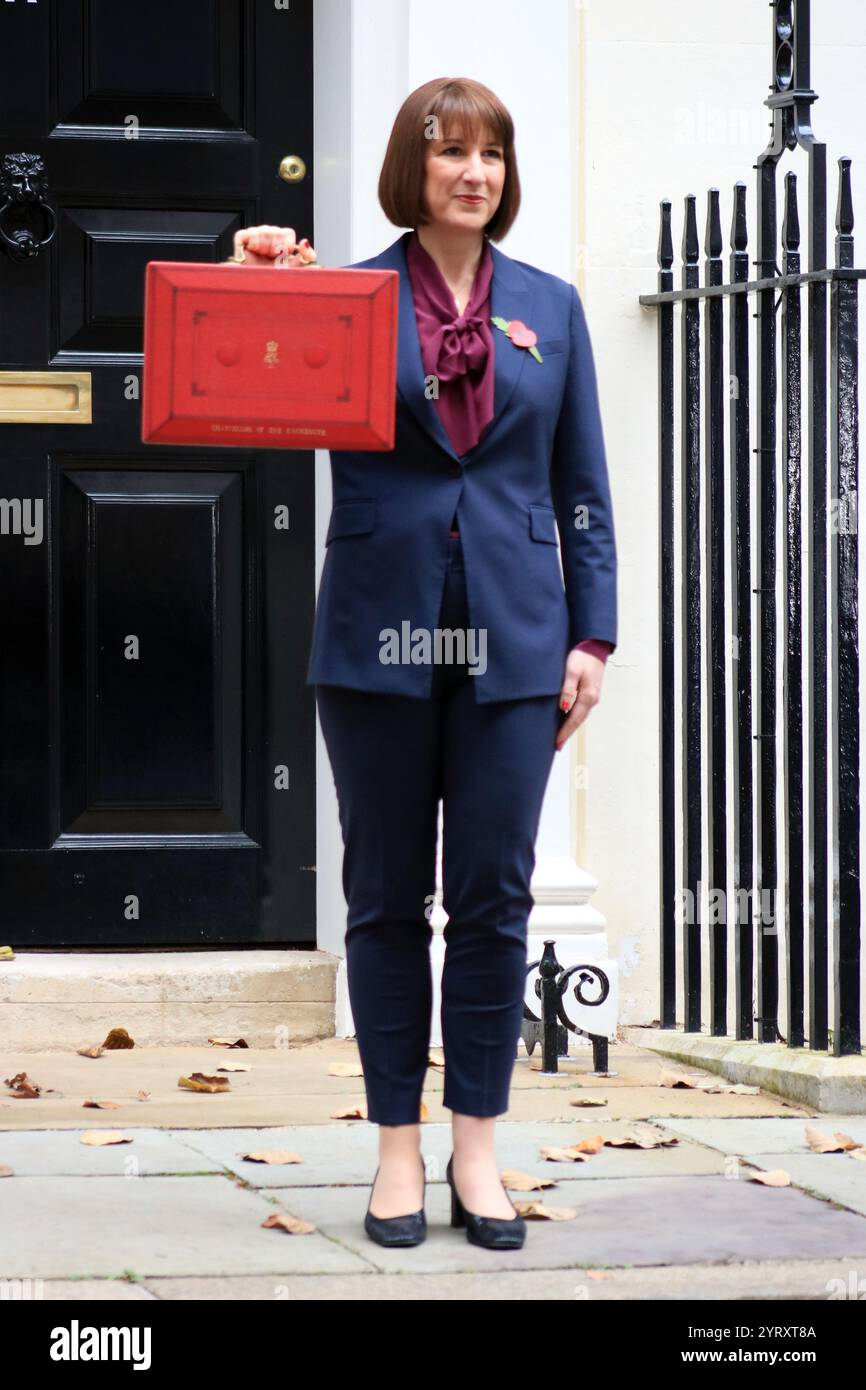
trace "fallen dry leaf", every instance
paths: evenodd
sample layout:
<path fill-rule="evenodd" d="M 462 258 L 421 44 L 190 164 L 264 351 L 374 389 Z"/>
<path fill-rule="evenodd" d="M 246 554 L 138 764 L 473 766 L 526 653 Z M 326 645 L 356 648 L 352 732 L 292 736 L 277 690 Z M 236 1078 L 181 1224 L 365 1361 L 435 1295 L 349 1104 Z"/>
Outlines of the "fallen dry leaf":
<path fill-rule="evenodd" d="M 103 1056 L 103 1048 L 97 1044 L 93 1046 L 85 1047 L 77 1050 L 78 1054 L 79 1055 L 90 1058 L 95 1058 Z"/>
<path fill-rule="evenodd" d="M 10 1088 L 16 1098 L 37 1098 L 41 1093 L 41 1088 L 30 1081 L 26 1072 L 20 1072 L 13 1077 L 5 1080 L 4 1084 Z"/>
<path fill-rule="evenodd" d="M 649 1127 L 645 1128 L 636 1127 L 625 1135 L 618 1138 L 609 1138 L 604 1141 L 606 1145 L 614 1147 L 630 1147 L 646 1149 L 677 1145 L 679 1141 L 678 1137 L 665 1135 L 660 1131 L 656 1131 Z"/>
<path fill-rule="evenodd" d="M 749 1179 L 767 1186 L 774 1187 L 782 1187 L 791 1185 L 791 1181 L 790 1177 L 786 1171 L 782 1169 L 777 1169 L 764 1172 L 762 1171 L 754 1171 L 749 1174 Z"/>
<path fill-rule="evenodd" d="M 225 1046 L 231 1048 L 248 1048 L 247 1042 L 242 1038 L 234 1040 L 222 1038 L 208 1038 L 208 1043 L 215 1046 Z"/>
<path fill-rule="evenodd" d="M 363 1069 L 360 1063 L 356 1062 L 330 1062 L 328 1069 L 328 1073 L 333 1076 L 348 1077 L 358 1077 L 363 1076 Z"/>
<path fill-rule="evenodd" d="M 0 949 L 0 960 L 12 960 L 15 958 L 13 948 L 10 946 L 2 946 Z"/>
<path fill-rule="evenodd" d="M 251 1064 L 227 1063 L 217 1067 L 217 1072 L 248 1072 L 252 1070 Z"/>
<path fill-rule="evenodd" d="M 593 1135 L 577 1142 L 573 1147 L 579 1152 L 591 1154 L 599 1152 L 605 1143 L 603 1136 L 599 1135 Z"/>
<path fill-rule="evenodd" d="M 132 1049 L 135 1045 L 126 1028 L 117 1027 L 110 1030 L 102 1045 L 106 1050 Z"/>
<path fill-rule="evenodd" d="M 839 1132 L 834 1132 L 832 1140 L 812 1126 L 805 1126 L 806 1139 L 809 1147 L 815 1153 L 831 1153 L 848 1151 L 860 1147 L 859 1143 L 850 1137 Z"/>
<path fill-rule="evenodd" d="M 435 1052 L 431 1051 L 428 1055 L 428 1067 L 444 1068 L 445 1064 L 444 1052 Z"/>
<path fill-rule="evenodd" d="M 139 1090 L 136 1098 L 140 1101 L 146 1101 L 150 1100 L 151 1094 L 149 1091 L 143 1090 Z"/>
<path fill-rule="evenodd" d="M 293 1216 L 287 1213 L 274 1213 L 266 1218 L 261 1224 L 263 1228 L 274 1228 L 281 1229 L 290 1234 L 307 1234 L 315 1231 L 316 1227 L 308 1221 Z"/>
<path fill-rule="evenodd" d="M 300 1163 L 304 1161 L 298 1154 L 287 1151 L 261 1151 L 241 1154 L 241 1158 L 248 1161 L 270 1164 L 279 1164 Z"/>
<path fill-rule="evenodd" d="M 556 1180 L 536 1177 L 514 1169 L 505 1169 L 500 1174 L 500 1178 L 504 1186 L 508 1189 L 518 1191 L 529 1191 L 556 1186 Z"/>
<path fill-rule="evenodd" d="M 519 1215 L 527 1219 L 535 1219 L 555 1221 L 565 1221 L 574 1219 L 577 1213 L 575 1209 L 563 1207 L 553 1207 L 545 1206 L 541 1201 L 517 1201 L 514 1205 Z"/>
<path fill-rule="evenodd" d="M 115 1131 L 99 1130 L 101 1131 L 88 1131 L 81 1135 L 80 1142 L 87 1145 L 98 1146 L 132 1142 L 131 1138 Z"/>
<path fill-rule="evenodd" d="M 108 1101 L 98 1101 L 91 1099 L 83 1101 L 83 1108 L 116 1109 L 120 1107 L 119 1103 Z"/>
<path fill-rule="evenodd" d="M 683 1072 L 679 1072 L 671 1070 L 662 1070 L 656 1083 L 660 1086 L 673 1088 L 680 1087 L 699 1089 L 704 1085 L 714 1083 L 715 1078 L 702 1074 L 696 1077 Z"/>
<path fill-rule="evenodd" d="M 420 1105 L 419 1116 L 419 1121 L 423 1121 L 427 1119 L 429 1114 L 428 1110 L 425 1104 L 422 1101 Z"/>
<path fill-rule="evenodd" d="M 229 1078 L 215 1075 L 209 1076 L 200 1072 L 194 1072 L 188 1077 L 180 1077 L 177 1085 L 198 1092 L 208 1093 L 223 1092 L 230 1089 Z"/>
<path fill-rule="evenodd" d="M 357 1106 L 331 1112 L 330 1118 L 337 1119 L 367 1119 L 366 1107 Z"/>
<path fill-rule="evenodd" d="M 14 1170 L 10 1167 L 4 1165 L 0 1165 L 0 1178 L 8 1177 L 13 1175 Z"/>
<path fill-rule="evenodd" d="M 608 1100 L 604 1098 L 594 1098 L 586 1097 L 571 1101 L 570 1105 L 577 1107 L 594 1107 L 605 1106 L 608 1104 Z"/>
<path fill-rule="evenodd" d="M 543 1146 L 540 1150 L 540 1156 L 546 1160 L 557 1162 L 586 1162 L 589 1158 L 589 1154 L 574 1147 Z"/>

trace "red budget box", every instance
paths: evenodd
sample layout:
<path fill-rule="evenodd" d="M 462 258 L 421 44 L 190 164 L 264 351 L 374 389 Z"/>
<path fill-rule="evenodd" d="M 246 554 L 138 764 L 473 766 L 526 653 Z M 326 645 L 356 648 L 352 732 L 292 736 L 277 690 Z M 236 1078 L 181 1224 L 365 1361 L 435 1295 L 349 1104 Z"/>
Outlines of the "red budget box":
<path fill-rule="evenodd" d="M 141 440 L 146 443 L 212 445 L 249 448 L 387 450 L 394 447 L 397 325 L 399 273 L 392 270 L 251 267 L 151 260 L 146 266 Z"/>

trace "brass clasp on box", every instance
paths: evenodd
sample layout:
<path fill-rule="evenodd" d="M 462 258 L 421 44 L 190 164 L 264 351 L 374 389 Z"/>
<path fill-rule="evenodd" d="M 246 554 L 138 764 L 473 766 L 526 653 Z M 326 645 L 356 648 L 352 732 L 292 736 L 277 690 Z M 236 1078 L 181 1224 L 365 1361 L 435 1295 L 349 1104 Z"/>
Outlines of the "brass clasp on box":
<path fill-rule="evenodd" d="M 0 371 L 0 424 L 91 424 L 91 373 L 67 371 L 11 371 Z"/>

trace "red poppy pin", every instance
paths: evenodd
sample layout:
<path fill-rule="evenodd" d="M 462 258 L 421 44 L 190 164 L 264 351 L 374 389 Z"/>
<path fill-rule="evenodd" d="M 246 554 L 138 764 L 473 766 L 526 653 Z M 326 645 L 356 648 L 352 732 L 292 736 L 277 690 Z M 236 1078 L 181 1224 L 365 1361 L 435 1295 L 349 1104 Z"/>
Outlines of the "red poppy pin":
<path fill-rule="evenodd" d="M 536 347 L 537 337 L 535 332 L 519 320 L 508 321 L 498 316 L 494 316 L 490 319 L 493 325 L 505 332 L 515 346 L 529 349 L 532 356 L 540 363 L 544 360 Z"/>

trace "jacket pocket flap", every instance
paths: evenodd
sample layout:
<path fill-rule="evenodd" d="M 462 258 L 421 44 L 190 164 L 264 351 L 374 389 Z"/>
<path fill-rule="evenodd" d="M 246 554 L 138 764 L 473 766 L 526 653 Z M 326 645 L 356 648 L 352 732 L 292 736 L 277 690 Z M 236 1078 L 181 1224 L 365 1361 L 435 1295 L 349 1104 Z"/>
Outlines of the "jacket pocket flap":
<path fill-rule="evenodd" d="M 556 516 L 554 508 L 539 504 L 530 504 L 529 509 L 531 528 L 531 535 L 534 540 L 557 544 Z"/>
<path fill-rule="evenodd" d="M 347 535 L 370 533 L 375 525 L 376 499 L 357 499 L 339 503 L 333 506 L 325 542 L 326 546 L 335 538 Z"/>

